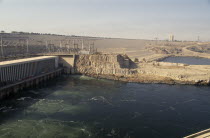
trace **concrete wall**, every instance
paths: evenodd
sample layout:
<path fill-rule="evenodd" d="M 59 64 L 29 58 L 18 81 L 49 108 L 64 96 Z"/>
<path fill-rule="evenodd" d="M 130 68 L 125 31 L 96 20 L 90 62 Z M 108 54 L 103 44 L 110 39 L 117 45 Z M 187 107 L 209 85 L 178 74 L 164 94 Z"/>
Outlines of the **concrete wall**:
<path fill-rule="evenodd" d="M 38 87 L 45 84 L 42 82 L 45 82 L 46 81 L 54 78 L 61 75 L 62 73 L 62 69 L 57 69 L 57 70 L 47 73 L 36 76 L 35 77 L 26 79 L 9 85 L 2 87 L 0 87 L 0 100 L 10 96 L 13 95 L 17 94 L 17 93 L 26 88 L 34 87 Z"/>
<path fill-rule="evenodd" d="M 0 65 L 0 87 L 16 82 L 26 79 L 31 78 L 35 76 L 53 71 L 58 68 L 58 57 L 54 56 L 53 57 L 51 56 L 52 57 L 47 57 L 31 58 L 18 60 L 1 62 Z"/>
<path fill-rule="evenodd" d="M 75 55 L 61 55 L 63 56 L 59 56 L 59 65 L 64 68 L 64 73 L 69 74 L 74 74 L 75 72 L 74 68 L 75 66 Z"/>

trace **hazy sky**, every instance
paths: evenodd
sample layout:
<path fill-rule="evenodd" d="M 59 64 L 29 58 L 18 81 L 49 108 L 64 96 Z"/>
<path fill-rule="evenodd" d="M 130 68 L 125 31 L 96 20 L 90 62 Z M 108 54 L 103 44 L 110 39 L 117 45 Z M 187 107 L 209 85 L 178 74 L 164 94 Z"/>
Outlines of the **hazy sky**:
<path fill-rule="evenodd" d="M 92 36 L 113 37 L 130 38 L 145 39 L 154 39 L 154 37 L 158 37 L 160 39 L 167 39 L 170 34 L 174 34 L 176 39 L 185 40 L 195 40 L 199 34 L 202 40 L 210 40 L 210 0 L 0 0 L 0 30 L 11 31 L 23 31 L 32 32 L 51 33 L 75 35 L 85 35 Z"/>

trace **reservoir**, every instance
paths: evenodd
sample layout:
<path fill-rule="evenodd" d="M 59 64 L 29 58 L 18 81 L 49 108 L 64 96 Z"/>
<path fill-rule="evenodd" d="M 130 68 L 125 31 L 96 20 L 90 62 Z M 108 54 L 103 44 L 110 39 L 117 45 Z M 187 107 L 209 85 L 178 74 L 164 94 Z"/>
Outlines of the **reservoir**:
<path fill-rule="evenodd" d="M 191 57 L 167 57 L 169 58 L 165 58 L 162 62 L 167 62 L 178 63 L 182 63 L 192 65 L 210 65 L 210 59 L 205 58 Z"/>
<path fill-rule="evenodd" d="M 118 138 L 154 138 L 179 138 L 205 129 L 210 128 L 210 87 L 204 86 L 175 85 L 155 84 L 147 84 L 127 83 L 100 79 L 96 79 L 84 76 L 62 76 L 62 77 L 48 83 L 41 87 L 23 91 L 22 93 L 17 96 L 1 102 L 0 109 L 0 138 L 23 137 L 38 137 L 49 138 L 53 137 L 78 138 L 107 138 L 111 137 Z"/>

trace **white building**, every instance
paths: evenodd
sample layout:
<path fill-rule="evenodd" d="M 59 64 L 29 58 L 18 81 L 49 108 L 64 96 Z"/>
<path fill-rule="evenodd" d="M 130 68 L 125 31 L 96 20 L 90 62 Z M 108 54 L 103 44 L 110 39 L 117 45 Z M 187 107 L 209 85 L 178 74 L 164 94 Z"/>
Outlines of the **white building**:
<path fill-rule="evenodd" d="M 169 37 L 169 41 L 172 41 L 173 43 L 174 39 L 174 35 L 170 35 Z"/>

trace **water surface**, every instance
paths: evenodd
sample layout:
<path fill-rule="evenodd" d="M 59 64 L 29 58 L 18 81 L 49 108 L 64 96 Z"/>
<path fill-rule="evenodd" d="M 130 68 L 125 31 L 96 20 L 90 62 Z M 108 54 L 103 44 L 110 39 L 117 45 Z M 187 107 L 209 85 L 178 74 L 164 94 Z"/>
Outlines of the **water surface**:
<path fill-rule="evenodd" d="M 161 62 L 167 62 L 178 63 L 182 63 L 192 65 L 210 65 L 210 59 L 205 58 L 191 57 L 169 57 L 165 59 Z"/>
<path fill-rule="evenodd" d="M 127 138 L 176 138 L 185 136 L 210 127 L 210 87 L 202 87 L 179 85 L 149 84 L 124 83 L 115 81 L 99 80 L 83 76 L 64 76 L 55 81 L 51 81 L 44 87 L 31 90 L 27 90 L 18 96 L 1 102 L 0 109 L 0 138 L 23 137 L 33 137 L 50 138 L 54 137 L 77 138 Z"/>

